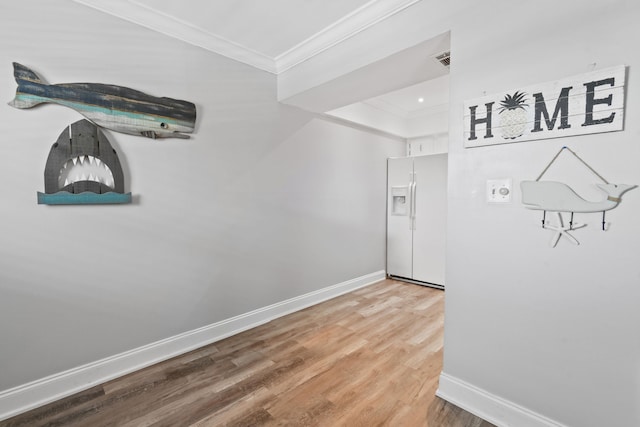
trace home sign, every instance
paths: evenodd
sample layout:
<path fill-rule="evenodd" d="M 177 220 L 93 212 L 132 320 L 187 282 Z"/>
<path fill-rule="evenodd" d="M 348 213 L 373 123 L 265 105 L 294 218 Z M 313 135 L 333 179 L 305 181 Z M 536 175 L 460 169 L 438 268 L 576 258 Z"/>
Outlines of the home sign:
<path fill-rule="evenodd" d="M 623 130 L 624 117 L 625 75 L 625 65 L 595 71 L 557 81 L 512 90 L 464 102 L 464 143 L 466 148 L 491 145 Z"/>

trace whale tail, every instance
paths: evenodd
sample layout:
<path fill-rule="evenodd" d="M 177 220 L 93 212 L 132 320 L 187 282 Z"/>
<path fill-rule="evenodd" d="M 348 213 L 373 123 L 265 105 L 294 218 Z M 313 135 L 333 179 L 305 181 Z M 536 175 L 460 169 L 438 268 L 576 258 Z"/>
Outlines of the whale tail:
<path fill-rule="evenodd" d="M 15 62 L 13 63 L 14 71 L 14 76 L 18 86 L 15 98 L 7 104 L 19 109 L 29 108 L 47 101 L 45 101 L 34 95 L 33 89 L 35 85 L 45 85 L 45 84 L 36 73 L 24 65 Z"/>

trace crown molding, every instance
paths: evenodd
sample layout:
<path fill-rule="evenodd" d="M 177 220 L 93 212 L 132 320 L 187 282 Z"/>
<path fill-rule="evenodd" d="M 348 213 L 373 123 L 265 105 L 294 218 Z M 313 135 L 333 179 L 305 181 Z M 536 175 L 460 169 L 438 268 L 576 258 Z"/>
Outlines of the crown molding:
<path fill-rule="evenodd" d="M 274 74 L 279 74 L 346 40 L 414 4 L 422 0 L 372 0 L 331 25 L 285 52 L 273 58 L 173 17 L 141 4 L 133 0 L 72 0 L 75 2 L 161 33 L 199 47 Z"/>
<path fill-rule="evenodd" d="M 145 6 L 132 0 L 72 0 L 75 2 L 119 18 L 161 33 L 193 45 L 249 65 L 274 74 L 278 73 L 274 59 L 234 42 L 209 32 L 171 16 Z"/>
<path fill-rule="evenodd" d="M 277 72 L 281 73 L 342 42 L 422 0 L 372 0 L 334 23 L 275 58 Z"/>

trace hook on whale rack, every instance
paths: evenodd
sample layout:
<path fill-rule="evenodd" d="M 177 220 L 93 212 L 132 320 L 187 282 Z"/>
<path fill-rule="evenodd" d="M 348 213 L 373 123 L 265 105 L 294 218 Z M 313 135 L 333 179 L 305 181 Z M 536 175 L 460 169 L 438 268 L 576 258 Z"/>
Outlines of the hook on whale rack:
<path fill-rule="evenodd" d="M 580 243 L 567 232 L 586 226 L 586 224 L 578 224 L 573 221 L 574 213 L 591 213 L 602 212 L 602 230 L 606 232 L 605 212 L 618 206 L 623 193 L 637 187 L 636 185 L 618 184 L 611 184 L 601 175 L 567 146 L 563 146 L 556 154 L 540 174 L 535 181 L 521 181 L 522 203 L 529 209 L 543 210 L 542 228 L 554 230 L 557 232 L 552 241 L 553 248 L 562 236 L 576 244 Z M 572 154 L 585 166 L 605 183 L 596 185 L 608 195 L 604 201 L 594 202 L 585 200 L 566 184 L 553 181 L 539 181 L 564 150 L 568 150 Z M 548 225 L 546 219 L 546 211 L 555 212 L 558 217 L 558 226 Z M 569 212 L 571 216 L 568 227 L 564 227 L 561 212 Z"/>

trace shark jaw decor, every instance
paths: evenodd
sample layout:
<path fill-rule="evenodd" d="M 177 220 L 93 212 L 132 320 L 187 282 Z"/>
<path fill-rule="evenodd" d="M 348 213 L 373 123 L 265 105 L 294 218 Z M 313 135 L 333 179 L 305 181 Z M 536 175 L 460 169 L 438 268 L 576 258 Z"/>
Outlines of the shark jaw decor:
<path fill-rule="evenodd" d="M 38 192 L 38 204 L 57 205 L 84 204 L 120 204 L 131 203 L 131 193 L 124 193 L 124 178 L 122 168 L 116 152 L 101 130 L 88 120 L 81 120 L 65 128 L 51 148 L 45 168 L 45 193 Z"/>
<path fill-rule="evenodd" d="M 560 239 L 564 237 L 571 242 L 578 245 L 578 240 L 569 233 L 587 225 L 573 222 L 574 213 L 597 213 L 602 212 L 602 230 L 606 232 L 605 212 L 618 206 L 624 193 L 637 187 L 637 185 L 619 184 L 610 184 L 590 166 L 568 147 L 563 146 L 535 181 L 521 181 L 522 201 L 526 208 L 543 211 L 542 228 L 554 231 L 550 246 L 555 247 Z M 572 154 L 599 178 L 605 183 L 596 185 L 607 195 L 606 199 L 599 201 L 586 201 L 565 183 L 550 181 L 539 181 L 544 174 L 564 150 L 568 150 Z M 546 211 L 555 213 L 557 217 L 557 225 L 549 224 L 546 220 Z M 570 219 L 567 227 L 562 216 L 562 212 L 570 213 Z"/>
<path fill-rule="evenodd" d="M 196 118 L 196 108 L 193 103 L 164 97 L 160 98 L 148 95 L 136 90 L 119 86 L 94 83 L 45 84 L 37 74 L 23 65 L 14 62 L 14 76 L 18 86 L 15 97 L 9 104 L 15 108 L 26 109 L 44 103 L 54 103 L 74 109 L 96 125 L 118 132 L 157 139 L 170 137 L 188 139 L 189 135 L 184 134 L 193 132 Z"/>

